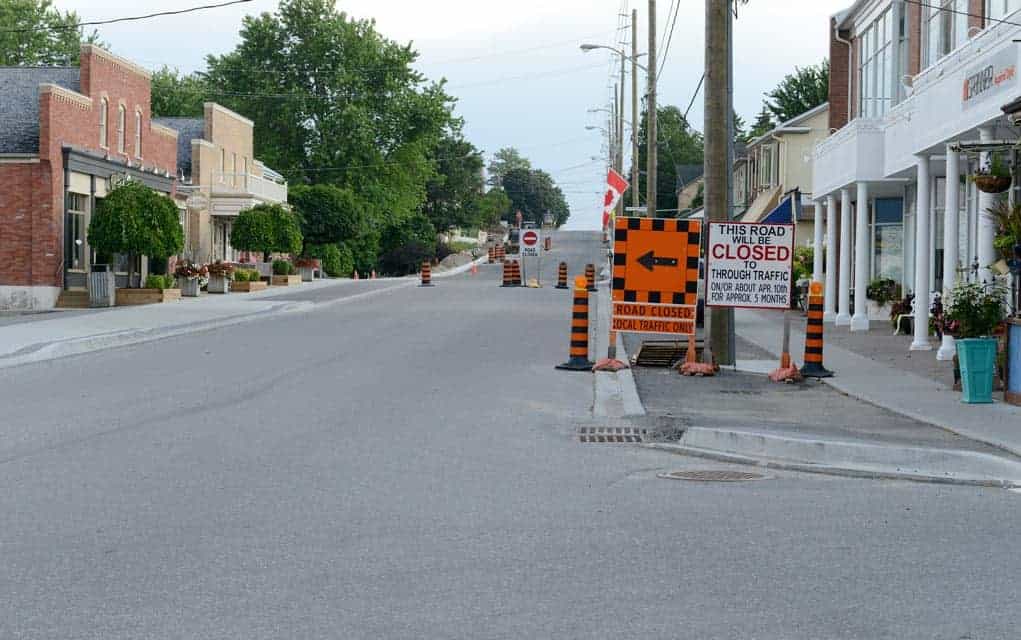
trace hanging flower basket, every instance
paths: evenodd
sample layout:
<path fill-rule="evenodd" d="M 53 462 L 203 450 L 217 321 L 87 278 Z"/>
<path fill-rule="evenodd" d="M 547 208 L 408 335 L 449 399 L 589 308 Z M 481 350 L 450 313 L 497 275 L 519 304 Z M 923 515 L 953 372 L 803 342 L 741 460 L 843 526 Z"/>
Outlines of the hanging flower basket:
<path fill-rule="evenodd" d="M 978 189 L 984 193 L 995 194 L 1003 193 L 1010 188 L 1012 181 L 1011 177 L 1007 176 L 989 175 L 976 175 L 971 177 Z"/>

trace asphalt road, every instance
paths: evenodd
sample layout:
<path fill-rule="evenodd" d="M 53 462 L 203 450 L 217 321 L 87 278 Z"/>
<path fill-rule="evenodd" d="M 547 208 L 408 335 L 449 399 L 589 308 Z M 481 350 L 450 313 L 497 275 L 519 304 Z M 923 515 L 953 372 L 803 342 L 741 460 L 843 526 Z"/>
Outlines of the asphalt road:
<path fill-rule="evenodd" d="M 590 445 L 577 443 L 575 428 L 589 422 L 592 376 L 553 370 L 567 355 L 570 294 L 552 289 L 501 289 L 496 266 L 438 282 L 433 289 L 407 287 L 318 309 L 121 349 L 0 371 L 0 638 L 11 638 L 463 638 L 978 639 L 1015 637 L 1021 621 L 1020 495 L 999 490 L 783 474 L 738 485 L 657 480 L 657 471 L 728 466 L 624 445 Z M 567 256 L 573 270 L 598 251 L 595 235 L 561 235 L 546 267 Z"/>

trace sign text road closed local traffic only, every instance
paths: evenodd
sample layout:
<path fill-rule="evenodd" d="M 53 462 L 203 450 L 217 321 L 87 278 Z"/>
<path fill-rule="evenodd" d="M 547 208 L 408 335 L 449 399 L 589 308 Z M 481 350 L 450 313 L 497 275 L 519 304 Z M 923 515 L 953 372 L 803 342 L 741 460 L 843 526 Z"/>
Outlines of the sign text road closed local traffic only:
<path fill-rule="evenodd" d="M 794 224 L 709 223 L 709 238 L 707 254 L 706 301 L 707 306 L 789 310 L 792 297 L 792 266 L 794 247 Z"/>
<path fill-rule="evenodd" d="M 640 303 L 614 302 L 612 308 L 612 330 L 636 333 L 653 333 L 683 335 L 691 335 L 695 333 L 696 306 Z"/>
<path fill-rule="evenodd" d="M 520 242 L 520 252 L 522 257 L 538 257 L 541 251 L 541 245 L 539 235 L 536 230 L 528 229 L 521 231 Z"/>

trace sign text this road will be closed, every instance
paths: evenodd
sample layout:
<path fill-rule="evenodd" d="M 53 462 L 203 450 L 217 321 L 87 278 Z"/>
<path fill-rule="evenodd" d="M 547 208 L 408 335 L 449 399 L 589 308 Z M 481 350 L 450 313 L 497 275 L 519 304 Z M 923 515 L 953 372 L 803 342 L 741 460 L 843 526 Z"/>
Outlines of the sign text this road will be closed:
<path fill-rule="evenodd" d="M 706 303 L 711 306 L 775 309 L 787 309 L 790 305 L 793 284 L 791 280 L 794 243 L 794 226 L 789 224 L 710 223 L 706 283 Z"/>

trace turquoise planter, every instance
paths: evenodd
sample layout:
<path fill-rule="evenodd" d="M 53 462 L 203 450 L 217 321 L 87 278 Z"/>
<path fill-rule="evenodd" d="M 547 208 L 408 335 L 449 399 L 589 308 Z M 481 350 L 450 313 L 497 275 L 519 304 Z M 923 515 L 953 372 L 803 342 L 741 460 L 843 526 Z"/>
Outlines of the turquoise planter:
<path fill-rule="evenodd" d="M 987 404 L 993 402 L 992 396 L 997 350 L 997 341 L 993 338 L 978 338 L 976 339 L 961 339 L 956 342 L 961 375 L 962 391 L 962 402 L 973 404 Z"/>

